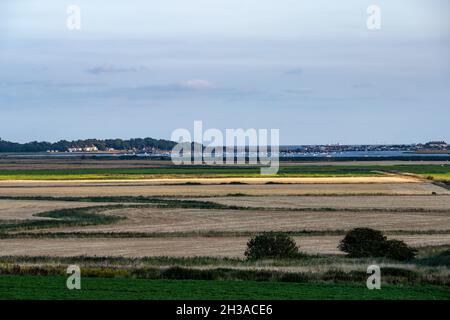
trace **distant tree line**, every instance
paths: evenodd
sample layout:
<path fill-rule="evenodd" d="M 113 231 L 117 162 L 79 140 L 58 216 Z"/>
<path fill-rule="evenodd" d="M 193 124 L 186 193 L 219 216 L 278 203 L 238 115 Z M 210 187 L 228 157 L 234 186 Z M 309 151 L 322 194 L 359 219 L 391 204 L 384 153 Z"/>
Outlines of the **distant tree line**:
<path fill-rule="evenodd" d="M 61 140 L 55 143 L 45 142 L 39 142 L 35 141 L 21 144 L 13 142 L 5 141 L 0 139 L 0 152 L 44 152 L 48 150 L 53 150 L 62 152 L 66 151 L 70 148 L 81 148 L 95 146 L 101 151 L 104 151 L 109 149 L 122 150 L 130 150 L 135 149 L 140 150 L 149 149 L 170 150 L 174 147 L 176 143 L 172 141 L 160 139 L 159 140 L 151 138 L 138 138 L 129 140 L 115 139 L 108 139 L 104 140 L 94 139 L 79 140 L 73 141 Z"/>

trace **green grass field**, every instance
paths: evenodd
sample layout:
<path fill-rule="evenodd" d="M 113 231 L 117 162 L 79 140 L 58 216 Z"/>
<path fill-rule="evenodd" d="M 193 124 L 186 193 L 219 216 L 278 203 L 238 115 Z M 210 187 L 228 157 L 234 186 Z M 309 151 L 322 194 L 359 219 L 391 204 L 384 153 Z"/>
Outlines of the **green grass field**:
<path fill-rule="evenodd" d="M 83 169 L 65 169 L 45 170 L 41 169 L 27 170 L 0 170 L 0 180 L 65 180 L 88 179 L 133 179 L 183 177 L 260 177 L 260 168 L 256 167 L 228 167 L 206 166 L 165 166 L 154 168 L 135 168 L 107 169 L 103 168 Z M 391 172 L 412 173 L 421 175 L 425 177 L 432 177 L 436 179 L 450 180 L 450 165 L 357 165 L 354 166 L 325 165 L 321 166 L 291 166 L 281 167 L 277 175 L 283 177 L 320 177 L 343 176 L 372 176 L 381 175 L 381 172 Z"/>
<path fill-rule="evenodd" d="M 68 290 L 65 284 L 66 278 L 57 276 L 0 276 L 0 299 L 218 299 L 282 299 L 291 300 L 314 299 L 346 299 L 450 299 L 450 290 L 431 286 L 383 286 L 381 290 L 369 290 L 362 284 L 289 283 L 242 281 L 213 281 L 191 280 L 157 280 L 110 278 L 82 278 L 82 290 Z"/>
<path fill-rule="evenodd" d="M 168 167 L 150 168 L 120 169 L 73 169 L 67 170 L 63 169 L 53 170 L 0 170 L 0 180 L 63 180 L 86 179 L 143 179 L 147 178 L 190 177 L 260 177 L 260 169 L 257 167 L 225 167 L 203 166 L 199 167 L 195 166 L 176 167 L 166 166 Z M 329 166 L 319 167 L 315 166 L 307 167 L 291 167 L 281 168 L 277 176 L 355 176 L 366 176 L 377 175 L 377 173 L 371 172 L 370 168 L 361 168 L 357 167 L 353 168 Z"/>

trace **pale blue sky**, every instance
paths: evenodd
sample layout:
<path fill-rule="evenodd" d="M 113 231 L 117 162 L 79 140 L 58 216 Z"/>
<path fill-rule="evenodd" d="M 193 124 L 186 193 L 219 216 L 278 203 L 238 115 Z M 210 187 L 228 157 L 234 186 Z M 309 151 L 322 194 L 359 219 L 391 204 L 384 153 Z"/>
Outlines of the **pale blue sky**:
<path fill-rule="evenodd" d="M 446 0 L 347 1 L 253 0 L 136 0 L 132 1 L 100 0 L 1 0 L 0 8 L 0 137 L 6 140 L 21 141 L 90 138 L 170 137 L 172 131 L 180 127 L 192 129 L 194 120 L 203 120 L 205 128 L 279 128 L 281 144 L 350 143 L 406 143 L 450 139 L 450 26 L 449 22 L 450 2 Z M 382 30 L 371 31 L 366 28 L 366 8 L 372 4 L 380 5 L 382 12 Z M 80 32 L 66 29 L 66 7 L 76 3 L 82 10 Z"/>

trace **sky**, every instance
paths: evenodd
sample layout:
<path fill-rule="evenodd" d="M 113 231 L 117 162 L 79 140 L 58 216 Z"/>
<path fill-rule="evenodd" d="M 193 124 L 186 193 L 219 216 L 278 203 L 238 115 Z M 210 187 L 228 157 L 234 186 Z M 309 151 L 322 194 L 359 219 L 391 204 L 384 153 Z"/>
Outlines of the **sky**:
<path fill-rule="evenodd" d="M 138 0 L 130 1 L 108 0 L 0 0 L 0 139 L 21 142 L 36 140 L 56 141 L 62 139 L 154 137 L 169 139 L 174 129 L 183 128 L 193 131 L 194 120 L 201 120 L 205 129 L 280 129 L 280 144 L 364 144 L 415 143 L 433 140 L 450 140 L 450 2 L 446 0 L 345 0 L 341 1 L 263 0 Z M 81 30 L 69 30 L 66 23 L 69 15 L 66 10 L 71 4 L 81 8 Z M 380 29 L 367 29 L 367 8 L 375 3 L 381 10 Z"/>

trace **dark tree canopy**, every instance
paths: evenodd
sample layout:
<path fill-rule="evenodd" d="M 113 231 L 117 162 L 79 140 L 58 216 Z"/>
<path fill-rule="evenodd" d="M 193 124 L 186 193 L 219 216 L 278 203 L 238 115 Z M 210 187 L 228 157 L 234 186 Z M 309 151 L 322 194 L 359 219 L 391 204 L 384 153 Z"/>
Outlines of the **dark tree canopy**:
<path fill-rule="evenodd" d="M 347 253 L 352 257 L 380 257 L 384 256 L 384 248 L 386 237 L 380 231 L 368 228 L 355 228 L 347 233 L 343 240 L 339 243 L 339 249 Z"/>
<path fill-rule="evenodd" d="M 417 253 L 415 249 L 410 247 L 402 241 L 398 240 L 388 240 L 381 231 L 368 228 L 356 228 L 349 231 L 339 244 L 338 248 L 342 251 L 348 253 L 348 257 L 355 257 L 359 258 L 364 257 L 384 257 L 395 260 L 406 261 L 413 259 Z"/>
<path fill-rule="evenodd" d="M 250 239 L 247 244 L 247 249 L 245 252 L 245 256 L 250 260 L 255 260 L 265 258 L 292 258 L 298 256 L 298 249 L 294 240 L 288 235 L 284 233 L 276 232 L 264 232 Z"/>
<path fill-rule="evenodd" d="M 128 140 L 116 139 L 108 139 L 104 140 L 94 139 L 79 140 L 73 141 L 61 140 L 55 143 L 45 142 L 39 142 L 35 141 L 21 144 L 2 140 L 0 138 L 0 152 L 44 152 L 48 150 L 53 150 L 62 152 L 66 151 L 70 148 L 81 148 L 93 146 L 97 147 L 101 152 L 111 148 L 117 150 L 130 150 L 134 149 L 141 150 L 154 148 L 160 150 L 171 150 L 176 143 L 168 140 L 148 138 L 137 138 Z"/>

